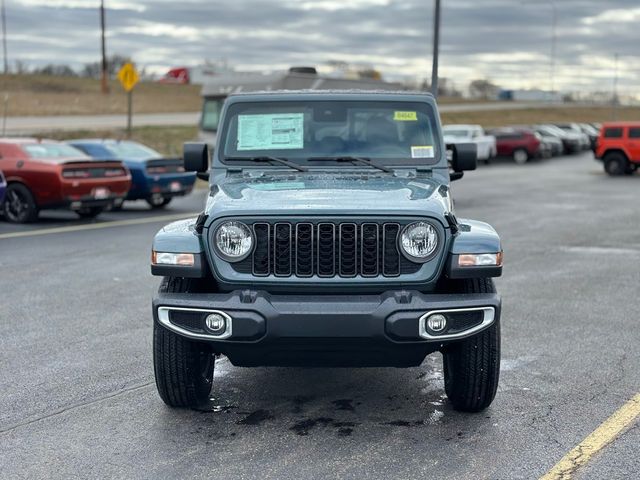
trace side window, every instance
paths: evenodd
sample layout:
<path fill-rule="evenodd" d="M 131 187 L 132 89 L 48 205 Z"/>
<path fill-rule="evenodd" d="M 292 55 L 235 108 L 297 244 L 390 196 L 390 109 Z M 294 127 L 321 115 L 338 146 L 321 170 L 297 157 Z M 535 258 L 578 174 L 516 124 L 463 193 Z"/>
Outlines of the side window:
<path fill-rule="evenodd" d="M 640 139 L 640 127 L 630 127 L 628 131 L 628 137 L 636 139 L 636 138 Z"/>
<path fill-rule="evenodd" d="M 604 131 L 604 138 L 622 138 L 623 134 L 623 129 L 620 127 L 609 127 L 611 128 L 606 128 Z"/>

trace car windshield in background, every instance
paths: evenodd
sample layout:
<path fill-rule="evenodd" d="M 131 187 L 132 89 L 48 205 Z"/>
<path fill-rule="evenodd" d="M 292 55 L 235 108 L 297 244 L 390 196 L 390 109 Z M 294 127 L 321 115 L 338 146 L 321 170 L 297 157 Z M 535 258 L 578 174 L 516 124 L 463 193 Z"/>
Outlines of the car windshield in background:
<path fill-rule="evenodd" d="M 443 130 L 443 134 L 447 136 L 458 137 L 467 137 L 469 136 L 469 132 L 465 130 L 451 130 L 444 127 Z"/>
<path fill-rule="evenodd" d="M 109 143 L 105 145 L 117 158 L 131 160 L 144 160 L 152 158 L 157 158 L 162 156 L 160 153 L 139 143 L 126 141 L 121 141 L 117 142 Z"/>
<path fill-rule="evenodd" d="M 236 103 L 229 107 L 219 146 L 224 158 L 247 159 L 262 157 L 279 157 L 298 162 L 308 162 L 311 158 L 329 160 L 333 158 L 358 157 L 381 161 L 383 165 L 432 164 L 436 162 L 439 146 L 436 140 L 434 111 L 428 103 L 418 102 L 327 101 L 283 102 Z"/>
<path fill-rule="evenodd" d="M 34 143 L 32 144 L 27 144 L 23 145 L 23 149 L 27 152 L 30 157 L 35 158 L 56 158 L 83 157 L 87 156 L 83 152 L 71 146 L 61 143 Z"/>

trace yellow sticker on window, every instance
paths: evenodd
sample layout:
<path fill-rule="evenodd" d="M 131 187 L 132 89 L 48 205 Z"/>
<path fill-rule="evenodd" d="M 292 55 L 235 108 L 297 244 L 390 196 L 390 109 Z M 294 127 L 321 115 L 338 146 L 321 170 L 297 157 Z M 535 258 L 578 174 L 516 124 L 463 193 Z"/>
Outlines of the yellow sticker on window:
<path fill-rule="evenodd" d="M 397 121 L 416 121 L 418 120 L 416 111 L 395 111 L 394 114 L 394 120 Z"/>

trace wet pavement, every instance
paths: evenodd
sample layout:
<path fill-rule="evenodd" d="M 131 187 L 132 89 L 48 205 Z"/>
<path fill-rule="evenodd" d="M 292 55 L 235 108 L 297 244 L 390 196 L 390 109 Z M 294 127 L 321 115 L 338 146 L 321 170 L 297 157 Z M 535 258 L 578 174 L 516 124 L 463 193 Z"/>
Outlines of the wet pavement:
<path fill-rule="evenodd" d="M 148 264 L 151 240 L 163 221 L 4 239 L 2 234 L 85 224 L 67 213 L 47 212 L 42 223 L 24 227 L 0 223 L 0 447 L 1 478 L 215 478 L 236 479 L 367 478 L 524 479 L 539 477 L 640 389 L 640 331 L 637 326 L 640 249 L 638 197 L 640 177 L 608 178 L 588 153 L 518 167 L 503 160 L 469 173 L 453 186 L 458 216 L 491 222 L 504 239 L 505 273 L 496 283 L 503 298 L 503 356 L 500 387 L 494 404 L 480 415 L 453 412 L 444 395 L 440 354 L 428 357 L 422 366 L 409 369 L 335 369 L 235 368 L 224 358 L 217 363 L 211 403 L 200 411 L 172 410 L 164 406 L 155 391 L 151 359 L 151 328 L 150 299 L 160 280 L 150 276 Z M 577 478 L 629 478 L 638 472 L 636 425 L 579 471 Z M 141 204 L 103 215 L 97 222 L 143 219 L 199 211 L 204 193 L 199 192 L 176 202 L 165 212 L 150 212 Z"/>

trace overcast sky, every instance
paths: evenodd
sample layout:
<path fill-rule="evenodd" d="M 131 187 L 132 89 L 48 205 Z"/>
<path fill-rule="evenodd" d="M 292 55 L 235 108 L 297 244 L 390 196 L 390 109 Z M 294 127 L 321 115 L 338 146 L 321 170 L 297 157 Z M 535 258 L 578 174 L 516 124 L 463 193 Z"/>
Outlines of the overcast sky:
<path fill-rule="evenodd" d="M 430 77 L 433 1 L 427 0 L 104 0 L 107 7 L 108 52 L 132 56 L 139 65 L 159 74 L 171 66 L 196 65 L 207 59 L 213 61 L 225 59 L 239 69 L 279 69 L 294 65 L 319 65 L 328 60 L 341 60 L 371 65 L 382 71 L 386 78 Z M 549 87 L 553 0 L 443 0 L 440 77 L 447 77 L 462 89 L 473 78 L 488 78 L 501 85 L 512 88 Z M 613 81 L 614 55 L 618 54 L 619 90 L 629 94 L 640 94 L 640 0 L 555 0 L 557 19 L 556 87 L 566 90 L 611 90 Z M 99 59 L 99 21 L 97 0 L 6 0 L 10 61 L 19 59 L 29 64 L 64 63 L 76 66 Z"/>

